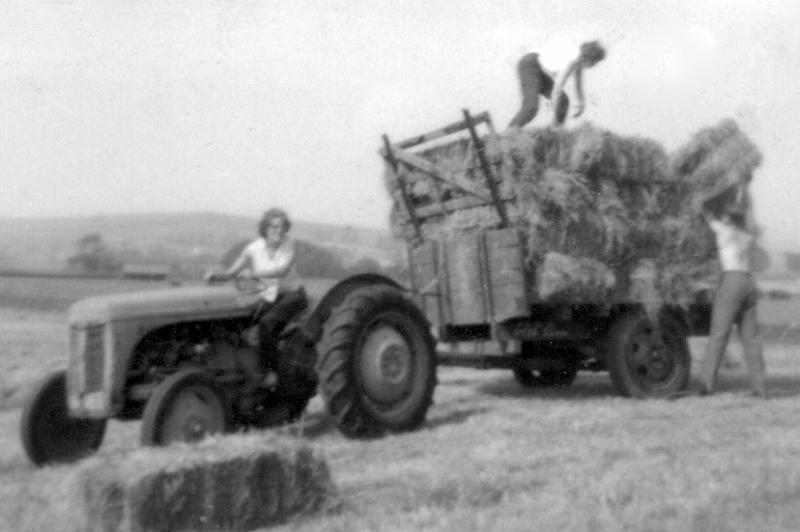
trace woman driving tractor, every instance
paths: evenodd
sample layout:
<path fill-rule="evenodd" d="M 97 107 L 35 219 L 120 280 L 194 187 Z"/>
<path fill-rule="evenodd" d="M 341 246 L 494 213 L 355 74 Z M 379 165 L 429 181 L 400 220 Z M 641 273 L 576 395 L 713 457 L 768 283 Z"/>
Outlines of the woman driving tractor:
<path fill-rule="evenodd" d="M 260 284 L 259 300 L 255 313 L 255 318 L 259 323 L 259 344 L 261 369 L 264 375 L 261 385 L 271 389 L 276 386 L 278 378 L 277 371 L 278 353 L 277 336 L 295 316 L 306 308 L 308 303 L 305 292 L 295 268 L 295 250 L 294 241 L 287 236 L 291 226 L 287 212 L 279 208 L 271 208 L 264 213 L 258 225 L 259 237 L 246 246 L 235 261 L 224 273 L 212 274 L 207 277 L 208 282 L 226 281 L 236 278 L 242 271 L 249 269 L 252 275 Z"/>

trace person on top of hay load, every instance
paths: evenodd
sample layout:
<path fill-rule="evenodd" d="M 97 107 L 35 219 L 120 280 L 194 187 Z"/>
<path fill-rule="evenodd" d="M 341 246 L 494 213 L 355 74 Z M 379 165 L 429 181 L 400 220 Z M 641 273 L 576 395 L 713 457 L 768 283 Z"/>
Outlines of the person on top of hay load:
<path fill-rule="evenodd" d="M 757 334 L 757 292 L 752 273 L 752 255 L 755 244 L 756 232 L 751 213 L 746 201 L 745 184 L 741 183 L 736 202 L 725 207 L 720 211 L 710 207 L 709 202 L 704 202 L 702 211 L 715 235 L 722 272 L 712 309 L 711 328 L 702 370 L 702 386 L 700 393 L 704 395 L 713 393 L 717 375 L 733 324 L 737 325 L 744 352 L 753 394 L 762 397 L 766 395 L 765 380 L 765 365 L 761 346 Z"/>
<path fill-rule="evenodd" d="M 259 344 L 261 368 L 264 375 L 262 386 L 273 387 L 277 384 L 278 376 L 276 371 L 278 362 L 277 336 L 295 316 L 305 309 L 308 303 L 305 291 L 295 268 L 295 242 L 286 236 L 292 225 L 286 212 L 279 208 L 271 208 L 264 213 L 258 225 L 259 237 L 246 246 L 231 266 L 223 273 L 207 275 L 208 282 L 231 280 L 248 267 L 252 274 L 262 284 L 255 316 L 259 323 Z"/>
<path fill-rule="evenodd" d="M 564 64 L 552 59 L 548 54 L 530 53 L 523 56 L 518 63 L 518 73 L 521 85 L 522 95 L 522 106 L 509 124 L 509 128 L 521 128 L 533 120 L 538 111 L 540 94 L 550 100 L 554 109 L 552 125 L 559 126 L 565 122 L 569 106 L 569 99 L 564 90 L 568 79 L 574 76 L 575 90 L 577 101 L 573 118 L 581 117 L 585 106 L 582 77 L 584 68 L 591 68 L 605 58 L 606 52 L 604 48 L 597 40 L 581 43 L 579 53 Z"/>

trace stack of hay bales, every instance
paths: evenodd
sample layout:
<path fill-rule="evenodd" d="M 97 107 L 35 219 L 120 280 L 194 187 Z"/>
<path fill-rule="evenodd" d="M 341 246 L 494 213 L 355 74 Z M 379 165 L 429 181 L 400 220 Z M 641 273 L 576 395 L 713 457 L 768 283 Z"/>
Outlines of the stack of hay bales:
<path fill-rule="evenodd" d="M 318 510 L 336 504 L 336 493 L 326 464 L 322 456 L 305 442 L 275 435 L 237 435 L 210 439 L 195 445 L 176 445 L 166 448 L 142 448 L 127 456 L 95 456 L 81 463 L 73 474 L 71 494 L 77 498 L 74 507 L 83 513 L 81 529 L 102 531 L 217 530 L 251 530 L 279 523 L 294 515 Z"/>
<path fill-rule="evenodd" d="M 760 152 L 731 119 L 714 126 L 702 130 L 670 157 L 657 142 L 645 138 L 620 136 L 585 123 L 573 129 L 549 128 L 505 132 L 484 137 L 486 152 L 511 223 L 519 229 L 524 243 L 534 300 L 555 302 L 606 303 L 616 301 L 636 301 L 653 310 L 667 304 L 687 305 L 698 290 L 712 283 L 717 271 L 714 237 L 698 213 L 698 197 L 723 203 L 733 200 L 731 189 L 761 162 Z M 421 238 L 443 239 L 501 226 L 494 206 L 480 205 L 441 213 L 421 219 Z M 466 177 L 478 184 L 485 184 L 469 140 L 462 139 L 418 154 L 450 172 L 466 171 Z M 401 171 L 413 209 L 440 204 L 464 194 L 456 188 L 436 182 L 422 172 Z M 416 238 L 413 225 L 402 207 L 394 208 L 392 224 L 395 233 L 413 244 Z M 389 168 L 384 181 L 395 199 L 399 198 L 397 176 Z"/>

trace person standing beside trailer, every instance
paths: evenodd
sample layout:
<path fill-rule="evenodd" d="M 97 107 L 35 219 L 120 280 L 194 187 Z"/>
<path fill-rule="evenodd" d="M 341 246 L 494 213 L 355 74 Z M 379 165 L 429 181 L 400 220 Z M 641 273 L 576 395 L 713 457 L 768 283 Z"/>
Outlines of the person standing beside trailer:
<path fill-rule="evenodd" d="M 565 62 L 552 57 L 547 53 L 530 53 L 523 56 L 518 63 L 518 71 L 522 94 L 521 108 L 509 123 L 509 128 L 521 128 L 533 120 L 538 111 L 540 95 L 551 100 L 554 110 L 552 124 L 556 126 L 564 125 L 569 107 L 569 99 L 564 90 L 568 79 L 574 77 L 576 101 L 574 118 L 581 116 L 585 107 L 585 98 L 583 88 L 583 69 L 592 67 L 605 58 L 606 52 L 603 46 L 596 40 L 582 43 L 579 52 Z"/>
<path fill-rule="evenodd" d="M 725 208 L 719 217 L 704 203 L 703 212 L 715 236 L 722 273 L 713 304 L 710 332 L 703 365 L 701 395 L 713 393 L 718 372 L 733 325 L 737 325 L 744 352 L 753 394 L 762 397 L 766 396 L 765 375 L 765 366 L 761 344 L 758 335 L 757 312 L 757 292 L 752 273 L 751 257 L 756 238 L 751 216 L 740 202 Z"/>

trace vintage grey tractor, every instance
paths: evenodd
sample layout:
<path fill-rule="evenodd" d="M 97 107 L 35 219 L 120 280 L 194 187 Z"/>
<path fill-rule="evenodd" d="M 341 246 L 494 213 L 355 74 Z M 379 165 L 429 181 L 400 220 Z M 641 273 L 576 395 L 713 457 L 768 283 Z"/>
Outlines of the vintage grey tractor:
<path fill-rule="evenodd" d="M 424 420 L 436 385 L 436 356 L 429 322 L 396 282 L 381 275 L 363 274 L 340 281 L 310 281 L 305 284 L 310 306 L 281 332 L 278 345 L 281 354 L 277 387 L 264 388 L 258 366 L 257 325 L 252 318 L 257 298 L 244 282 L 219 286 L 182 287 L 88 298 L 73 305 L 69 312 L 69 367 L 42 379 L 22 412 L 21 435 L 26 454 L 37 465 L 74 461 L 95 452 L 102 443 L 108 419 L 141 420 L 141 444 L 162 446 L 175 441 L 194 442 L 209 434 L 272 426 L 297 419 L 318 390 L 341 433 L 358 438 L 416 429 Z"/>

